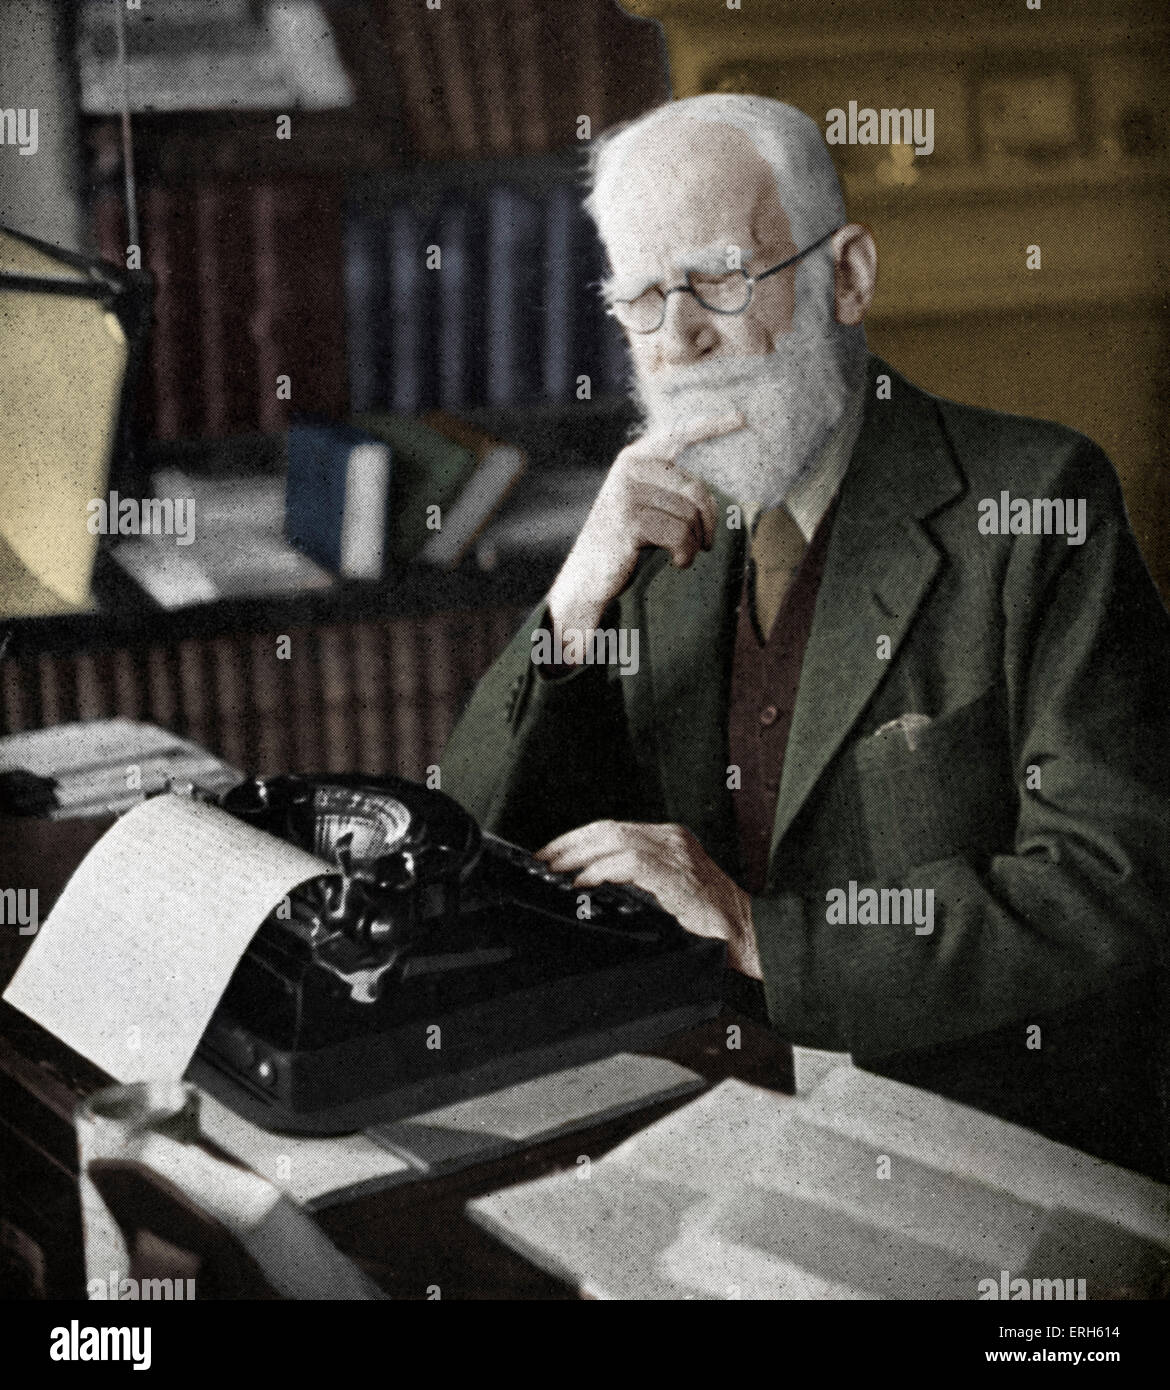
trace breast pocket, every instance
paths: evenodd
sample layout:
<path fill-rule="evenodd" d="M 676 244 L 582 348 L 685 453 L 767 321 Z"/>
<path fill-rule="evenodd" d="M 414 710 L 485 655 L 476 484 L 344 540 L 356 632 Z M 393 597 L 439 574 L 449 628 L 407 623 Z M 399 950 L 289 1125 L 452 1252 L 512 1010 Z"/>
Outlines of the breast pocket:
<path fill-rule="evenodd" d="M 895 880 L 913 866 L 961 854 L 978 861 L 1012 846 L 1018 801 L 1011 765 L 1004 693 L 998 685 L 969 703 L 913 730 L 913 747 L 899 728 L 861 738 L 851 751 L 856 792 L 856 815 L 874 875 L 881 881 Z"/>

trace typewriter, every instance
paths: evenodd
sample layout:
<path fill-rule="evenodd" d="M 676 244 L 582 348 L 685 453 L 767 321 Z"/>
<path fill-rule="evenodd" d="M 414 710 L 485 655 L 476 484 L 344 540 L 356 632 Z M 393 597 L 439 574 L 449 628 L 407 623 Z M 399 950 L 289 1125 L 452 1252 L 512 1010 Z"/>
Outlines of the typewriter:
<path fill-rule="evenodd" d="M 636 1048 L 715 1014 L 720 1007 L 724 944 L 689 934 L 646 893 L 612 885 L 582 891 L 524 850 L 487 833 L 448 796 L 402 779 L 344 776 L 321 779 L 289 775 L 244 781 L 218 800 L 227 813 L 315 854 L 335 870 L 297 890 L 265 920 L 234 973 L 200 1044 L 187 1075 L 243 1116 L 271 1131 L 335 1135 L 402 1118 L 628 1048 Z"/>

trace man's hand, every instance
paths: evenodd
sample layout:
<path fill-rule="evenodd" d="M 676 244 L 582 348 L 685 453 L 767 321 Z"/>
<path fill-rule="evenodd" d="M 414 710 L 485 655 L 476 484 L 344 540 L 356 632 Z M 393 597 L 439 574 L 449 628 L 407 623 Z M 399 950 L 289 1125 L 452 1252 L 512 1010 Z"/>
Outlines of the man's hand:
<path fill-rule="evenodd" d="M 753 978 L 762 979 L 752 923 L 750 897 L 718 868 L 691 832 L 683 826 L 597 821 L 569 832 L 546 845 L 537 855 L 555 871 L 575 874 L 574 885 L 583 889 L 603 883 L 632 884 L 648 892 L 690 932 L 723 940 L 727 943 L 729 966 Z"/>
<path fill-rule="evenodd" d="M 551 589 L 548 600 L 555 641 L 563 631 L 596 629 L 608 604 L 625 590 L 633 574 L 642 548 L 664 547 L 677 567 L 688 568 L 700 549 L 711 549 L 716 527 L 715 505 L 708 488 L 676 467 L 675 460 L 689 445 L 743 428 L 743 416 L 733 413 L 723 417 L 703 419 L 678 432 L 667 435 L 648 433 L 618 453 L 578 538 Z"/>

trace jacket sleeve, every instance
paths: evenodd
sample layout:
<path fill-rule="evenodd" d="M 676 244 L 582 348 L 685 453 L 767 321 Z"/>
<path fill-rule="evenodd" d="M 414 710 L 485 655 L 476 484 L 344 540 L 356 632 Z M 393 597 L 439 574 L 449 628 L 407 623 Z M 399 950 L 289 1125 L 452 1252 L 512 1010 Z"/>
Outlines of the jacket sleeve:
<path fill-rule="evenodd" d="M 640 812 L 633 758 L 620 689 L 609 667 L 582 665 L 566 676 L 546 680 L 532 661 L 533 632 L 549 624 L 543 603 L 529 618 L 479 684 L 446 747 L 441 763 L 441 787 L 477 818 L 483 828 L 530 848 L 537 848 L 569 829 L 601 818 L 636 818 Z"/>
<path fill-rule="evenodd" d="M 1013 769 L 1019 800 L 1011 851 L 981 861 L 961 855 L 914 866 L 894 887 L 933 891 L 933 931 L 920 933 L 904 925 L 830 924 L 826 902 L 784 893 L 753 899 L 753 914 L 772 1023 L 796 1042 L 849 1049 L 856 1058 L 875 1060 L 1032 1021 L 1164 965 L 1170 851 L 1170 718 L 1170 624 L 1128 528 L 1116 474 L 1099 450 L 1085 441 L 1049 485 L 1048 496 L 1087 499 L 1088 529 L 1084 545 L 1071 545 L 1058 535 L 1013 537 L 1002 579 L 1003 677 L 1007 695 Z"/>

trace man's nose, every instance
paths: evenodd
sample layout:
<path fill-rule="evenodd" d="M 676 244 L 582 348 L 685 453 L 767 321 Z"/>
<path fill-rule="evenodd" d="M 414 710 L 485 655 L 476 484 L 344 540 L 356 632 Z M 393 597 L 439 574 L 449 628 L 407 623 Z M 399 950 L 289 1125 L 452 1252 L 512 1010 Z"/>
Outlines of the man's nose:
<path fill-rule="evenodd" d="M 689 291 L 680 290 L 667 295 L 664 321 L 659 331 L 659 349 L 662 362 L 675 365 L 694 360 L 713 351 L 720 337 L 708 314 Z"/>

